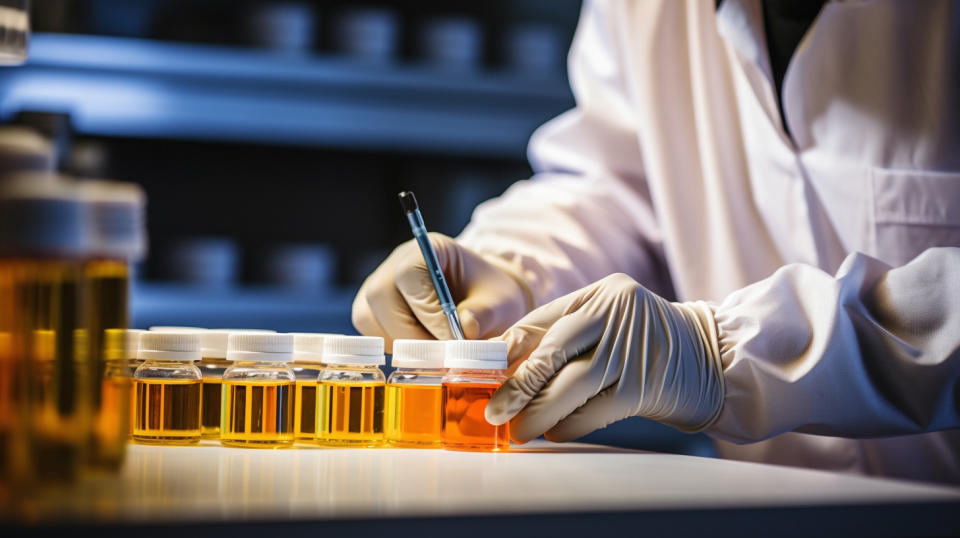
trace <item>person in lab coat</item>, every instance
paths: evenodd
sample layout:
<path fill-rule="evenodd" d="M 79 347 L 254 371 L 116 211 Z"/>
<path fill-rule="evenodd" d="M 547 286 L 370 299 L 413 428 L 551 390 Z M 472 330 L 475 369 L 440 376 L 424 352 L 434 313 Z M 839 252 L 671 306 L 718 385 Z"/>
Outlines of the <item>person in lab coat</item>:
<path fill-rule="evenodd" d="M 946 482 L 960 482 L 960 167 L 960 3 L 954 0 L 829 2 L 815 10 L 785 55 L 770 11 L 789 3 L 765 0 L 599 1 L 585 3 L 568 62 L 577 107 L 541 127 L 532 137 L 528 153 L 536 175 L 478 207 L 458 239 L 432 236 L 469 338 L 504 338 L 509 344 L 512 375 L 486 407 L 488 422 L 510 422 L 515 440 L 571 440 L 627 416 L 642 416 L 715 438 L 721 457 Z M 451 338 L 417 247 L 404 243 L 365 281 L 353 305 L 353 321 L 360 332 L 393 338 Z"/>

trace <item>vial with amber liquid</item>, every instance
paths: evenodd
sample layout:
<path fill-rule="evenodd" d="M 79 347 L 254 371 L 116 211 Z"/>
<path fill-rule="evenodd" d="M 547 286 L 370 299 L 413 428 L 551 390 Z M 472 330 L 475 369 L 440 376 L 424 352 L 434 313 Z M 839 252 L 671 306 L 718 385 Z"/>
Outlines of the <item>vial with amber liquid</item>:
<path fill-rule="evenodd" d="M 294 333 L 294 360 L 291 366 L 296 379 L 294 419 L 295 439 L 300 442 L 317 442 L 317 396 L 320 372 L 323 368 L 322 358 L 323 354 L 323 343 L 325 338 L 334 335 L 321 333 Z"/>
<path fill-rule="evenodd" d="M 200 404 L 202 376 L 195 363 L 201 359 L 200 333 L 194 332 L 150 332 L 141 333 L 138 357 L 144 361 L 133 374 L 136 399 L 133 440 L 140 443 L 177 445 L 196 444 L 201 439 L 200 420 Z"/>
<path fill-rule="evenodd" d="M 255 329 L 197 329 L 201 335 L 202 360 L 197 363 L 203 377 L 203 382 L 201 392 L 201 434 L 203 439 L 218 439 L 220 435 L 222 391 L 222 376 L 226 369 L 230 367 L 232 363 L 226 358 L 229 334 L 236 332 L 272 333 L 276 331 Z M 170 330 L 164 327 L 158 327 L 159 331 Z"/>
<path fill-rule="evenodd" d="M 342 336 L 332 336 L 324 339 L 323 366 L 319 379 L 317 434 L 317 441 L 329 446 L 374 447 L 384 444 L 384 405 L 385 377 L 379 366 L 385 365 L 384 340 L 379 337 Z"/>
<path fill-rule="evenodd" d="M 486 422 L 484 413 L 487 404 L 495 391 L 506 379 L 505 371 L 507 367 L 507 343 L 499 341 L 479 341 L 455 340 L 446 342 L 444 363 L 448 370 L 442 381 L 443 448 L 453 450 L 480 451 L 503 451 L 509 449 L 509 423 L 497 427 Z"/>
<path fill-rule="evenodd" d="M 442 380 L 445 373 L 444 364 L 445 342 L 434 340 L 394 340 L 391 364 L 395 369 L 388 379 L 386 390 L 387 396 L 387 417 L 385 427 L 386 440 L 391 446 L 418 448 L 442 448 Z"/>
<path fill-rule="evenodd" d="M 220 439 L 222 445 L 255 448 L 279 448 L 291 446 L 294 442 L 293 413 L 293 404 L 295 381 L 294 375 L 288 364 L 293 359 L 293 344 L 294 338 L 292 334 L 236 332 L 230 334 L 228 341 L 227 359 L 233 364 L 223 373 Z"/>

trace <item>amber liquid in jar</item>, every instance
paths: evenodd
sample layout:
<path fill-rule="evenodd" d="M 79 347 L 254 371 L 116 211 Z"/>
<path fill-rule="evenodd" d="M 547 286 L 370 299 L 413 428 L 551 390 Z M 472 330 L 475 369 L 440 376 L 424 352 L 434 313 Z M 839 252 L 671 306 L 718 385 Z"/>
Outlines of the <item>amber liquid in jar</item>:
<path fill-rule="evenodd" d="M 384 383 L 359 383 L 328 381 L 321 381 L 319 385 L 318 404 L 318 423 L 317 440 L 324 444 L 338 446 L 363 446 L 372 447 L 381 445 L 384 440 L 383 420 L 384 416 L 384 397 L 385 387 Z"/>
<path fill-rule="evenodd" d="M 136 442 L 152 444 L 196 444 L 201 437 L 200 422 L 200 409 L 201 381 L 197 379 L 137 379 L 135 383 L 136 403 L 133 437 Z"/>
<path fill-rule="evenodd" d="M 404 447 L 421 447 L 425 448 L 440 447 L 442 443 L 442 389 L 440 385 L 406 385 L 388 384 L 387 389 L 387 404 L 388 414 L 386 426 L 386 438 L 390 445 Z"/>
<path fill-rule="evenodd" d="M 318 381 L 306 381 L 296 380 L 295 409 L 295 415 L 294 419 L 295 429 L 295 436 L 297 440 L 310 441 L 316 441 L 317 423 L 317 405 Z"/>
<path fill-rule="evenodd" d="M 96 467 L 113 470 L 119 468 L 123 461 L 128 437 L 128 425 L 122 420 L 129 417 L 125 406 L 131 387 L 131 372 L 116 365 L 108 365 L 104 352 L 104 337 L 106 329 L 125 329 L 128 324 L 129 269 L 126 262 L 115 260 L 95 260 L 88 263 L 84 269 L 90 291 L 88 365 L 88 374 L 91 381 L 91 396 L 94 426 L 87 462 Z"/>
<path fill-rule="evenodd" d="M 228 446 L 241 446 L 280 447 L 292 445 L 294 441 L 293 412 L 294 382 L 290 381 L 252 382 L 239 382 L 227 381 L 222 383 L 223 395 L 220 434 L 221 443 Z"/>
<path fill-rule="evenodd" d="M 487 404 L 499 385 L 487 383 L 443 383 L 443 445 L 446 449 L 476 451 L 503 451 L 509 449 L 509 423 L 499 426 L 490 425 L 485 419 L 484 412 Z"/>

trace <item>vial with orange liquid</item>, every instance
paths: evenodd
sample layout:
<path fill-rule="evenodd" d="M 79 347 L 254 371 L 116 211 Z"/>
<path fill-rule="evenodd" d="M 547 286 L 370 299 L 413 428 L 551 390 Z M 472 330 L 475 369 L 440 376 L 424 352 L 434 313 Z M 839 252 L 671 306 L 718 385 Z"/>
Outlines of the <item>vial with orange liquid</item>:
<path fill-rule="evenodd" d="M 499 426 L 490 425 L 485 419 L 484 412 L 487 404 L 495 391 L 506 379 L 505 371 L 507 367 L 507 343 L 498 341 L 477 341 L 455 340 L 446 342 L 444 364 L 449 369 L 442 382 L 443 448 L 454 450 L 479 451 L 503 451 L 509 449 L 509 423 Z"/>
<path fill-rule="evenodd" d="M 227 358 L 232 364 L 222 375 L 222 403 L 220 439 L 222 445 L 251 448 L 279 448 L 292 446 L 294 442 L 293 405 L 295 376 L 287 364 L 293 359 L 293 334 L 235 332 L 229 334 Z"/>
<path fill-rule="evenodd" d="M 133 374 L 136 398 L 133 439 L 139 443 L 176 445 L 195 444 L 201 439 L 200 421 L 201 373 L 194 363 L 201 359 L 200 333 L 195 332 L 150 332 L 141 333 L 138 357 L 144 361 Z"/>
<path fill-rule="evenodd" d="M 294 360 L 291 367 L 296 378 L 296 384 L 294 418 L 294 430 L 296 440 L 300 442 L 317 442 L 317 397 L 320 373 L 324 367 L 322 362 L 323 350 L 323 342 L 325 338 L 333 335 L 321 333 L 295 333 L 294 338 Z"/>
<path fill-rule="evenodd" d="M 114 469 L 123 462 L 126 449 L 126 444 L 132 432 L 132 402 L 135 402 L 133 387 L 133 371 L 130 367 L 131 359 L 136 357 L 139 341 L 139 331 L 119 328 L 111 328 L 104 331 L 101 342 L 103 364 L 103 370 L 100 374 L 99 404 L 94 415 L 93 434 L 94 444 L 92 448 L 94 452 L 90 457 L 94 465 L 101 468 Z"/>
<path fill-rule="evenodd" d="M 433 340 L 401 340 L 393 342 L 393 354 L 391 363 L 395 370 L 388 379 L 386 390 L 387 394 L 387 415 L 385 427 L 386 440 L 391 446 L 418 448 L 440 448 L 442 444 L 442 379 L 445 373 L 444 364 L 445 342 Z"/>
<path fill-rule="evenodd" d="M 325 337 L 323 356 L 324 369 L 320 373 L 318 398 L 317 441 L 329 446 L 374 447 L 384 444 L 384 405 L 385 377 L 379 366 L 385 365 L 384 340 L 379 337 L 339 336 Z"/>

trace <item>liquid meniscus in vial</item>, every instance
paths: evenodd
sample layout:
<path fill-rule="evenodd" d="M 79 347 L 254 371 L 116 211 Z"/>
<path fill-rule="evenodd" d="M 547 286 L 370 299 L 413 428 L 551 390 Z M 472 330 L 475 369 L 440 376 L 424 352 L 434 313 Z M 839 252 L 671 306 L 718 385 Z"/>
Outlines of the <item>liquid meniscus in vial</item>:
<path fill-rule="evenodd" d="M 383 425 L 385 387 L 383 383 L 357 383 L 326 381 L 321 381 L 319 385 L 318 404 L 318 423 L 317 440 L 324 444 L 339 446 L 379 446 L 384 442 Z"/>
<path fill-rule="evenodd" d="M 295 431 L 295 436 L 297 440 L 311 441 L 316 441 L 317 409 L 317 394 L 318 382 L 309 380 L 299 381 L 296 382 L 295 409 L 295 415 L 294 419 Z"/>
<path fill-rule="evenodd" d="M 442 442 L 442 389 L 440 385 L 402 385 L 388 384 L 387 389 L 387 404 L 386 439 L 391 445 L 407 447 L 440 447 Z"/>
<path fill-rule="evenodd" d="M 221 418 L 222 384 L 220 378 L 210 377 L 204 377 L 201 390 L 201 433 L 203 438 L 219 438 L 220 434 Z"/>
<path fill-rule="evenodd" d="M 443 447 L 455 450 L 488 451 L 500 451 L 509 449 L 509 423 L 499 426 L 493 426 L 486 421 L 484 413 L 487 404 L 499 385 L 486 383 L 443 383 Z"/>
<path fill-rule="evenodd" d="M 201 380 L 137 379 L 135 383 L 136 403 L 133 437 L 137 442 L 159 444 L 194 444 L 200 440 L 200 406 Z"/>
<path fill-rule="evenodd" d="M 227 381 L 222 384 L 223 392 L 220 435 L 221 443 L 230 446 L 252 446 L 275 447 L 292 445 L 294 441 L 293 410 L 294 382 L 290 381 L 276 382 L 235 382 Z"/>

